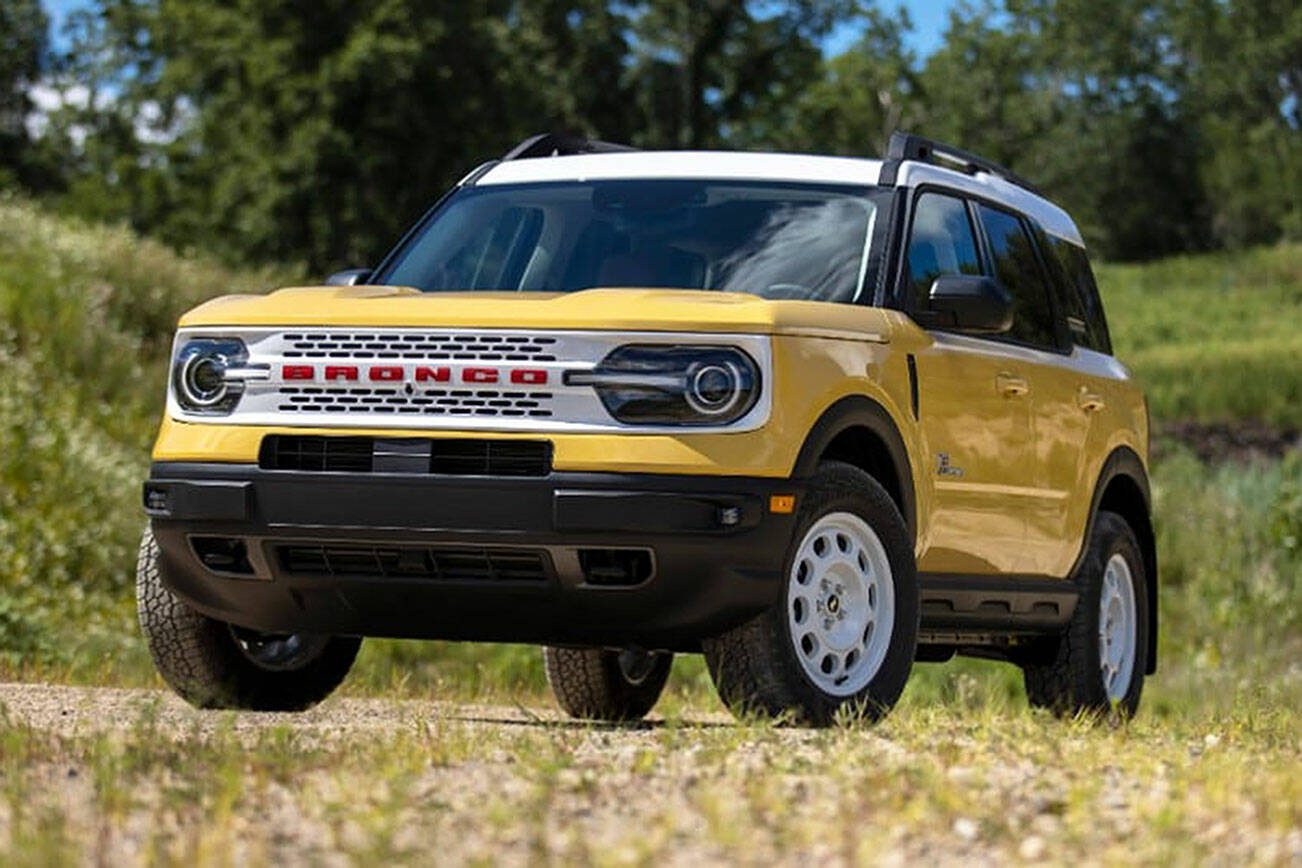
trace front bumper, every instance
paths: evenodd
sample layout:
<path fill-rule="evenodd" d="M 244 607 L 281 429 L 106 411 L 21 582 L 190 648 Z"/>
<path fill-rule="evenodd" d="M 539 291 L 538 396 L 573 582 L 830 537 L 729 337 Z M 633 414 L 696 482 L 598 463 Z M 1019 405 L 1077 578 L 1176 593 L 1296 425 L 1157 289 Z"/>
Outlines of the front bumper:
<path fill-rule="evenodd" d="M 146 508 L 161 551 L 163 580 L 183 600 L 211 617 L 262 631 L 651 648 L 696 651 L 701 640 L 742 623 L 773 603 L 796 517 L 769 511 L 769 496 L 803 494 L 791 481 L 759 478 L 556 472 L 541 478 L 451 477 L 408 474 L 269 471 L 250 464 L 159 462 L 145 486 Z M 216 568 L 198 554 L 212 539 L 240 541 L 247 559 L 238 569 Z M 612 585 L 608 552 L 644 552 L 641 561 L 649 570 Z"/>

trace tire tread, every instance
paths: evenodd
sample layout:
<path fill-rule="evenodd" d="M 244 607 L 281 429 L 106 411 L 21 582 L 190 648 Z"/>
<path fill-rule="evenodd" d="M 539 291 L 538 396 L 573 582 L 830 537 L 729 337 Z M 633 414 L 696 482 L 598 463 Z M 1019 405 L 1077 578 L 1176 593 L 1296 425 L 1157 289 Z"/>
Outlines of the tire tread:
<path fill-rule="evenodd" d="M 286 672 L 262 670 L 247 659 L 238 648 L 227 625 L 190 608 L 164 585 L 161 570 L 161 552 L 151 529 L 146 529 L 139 545 L 136 578 L 137 615 L 155 667 L 166 683 L 185 700 L 196 707 L 269 711 L 299 711 L 320 702 L 338 686 L 350 670 L 360 646 L 360 638 L 333 637 L 319 657 L 299 669 Z"/>

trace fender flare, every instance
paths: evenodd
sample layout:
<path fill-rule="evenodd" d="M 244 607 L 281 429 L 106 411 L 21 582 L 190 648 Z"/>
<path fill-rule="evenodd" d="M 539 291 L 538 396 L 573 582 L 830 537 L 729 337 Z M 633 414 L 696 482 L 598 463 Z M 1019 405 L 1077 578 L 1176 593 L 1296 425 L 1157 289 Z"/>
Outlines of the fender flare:
<path fill-rule="evenodd" d="M 1152 525 L 1151 492 L 1147 471 L 1139 456 L 1129 447 L 1121 446 L 1114 449 L 1105 461 L 1094 486 L 1089 514 L 1079 553 L 1069 574 L 1074 577 L 1080 568 L 1085 556 L 1104 494 L 1112 482 L 1119 477 L 1127 478 L 1139 489 L 1143 503 L 1143 516 L 1139 526 L 1134 526 L 1136 522 L 1128 520 L 1139 542 L 1147 579 L 1148 638 L 1147 675 L 1156 671 L 1158 636 L 1158 571 L 1155 534 Z"/>
<path fill-rule="evenodd" d="M 892 417 L 881 404 L 865 396 L 853 395 L 841 398 L 826 409 L 808 433 L 796 460 L 793 477 L 804 479 L 813 474 L 823 453 L 838 435 L 851 428 L 864 427 L 885 444 L 888 458 L 894 469 L 901 502 L 903 517 L 911 539 L 917 537 L 916 496 L 909 454 L 902 437 Z"/>

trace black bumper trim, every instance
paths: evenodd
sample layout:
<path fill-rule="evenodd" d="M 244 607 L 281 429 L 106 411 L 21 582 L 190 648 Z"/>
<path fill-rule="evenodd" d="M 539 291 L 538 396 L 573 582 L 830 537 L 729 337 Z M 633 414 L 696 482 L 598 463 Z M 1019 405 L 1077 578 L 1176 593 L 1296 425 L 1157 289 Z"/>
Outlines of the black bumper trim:
<path fill-rule="evenodd" d="M 766 511 L 769 495 L 804 493 L 791 480 L 642 474 L 554 473 L 545 478 L 459 477 L 402 474 L 269 471 L 250 465 L 156 462 L 144 490 L 151 522 L 162 552 L 164 581 L 181 597 L 208 616 L 260 630 L 383 636 L 697 650 L 700 639 L 744 622 L 769 606 L 777 593 L 796 516 Z M 277 554 L 283 546 L 328 546 L 390 549 L 461 546 L 543 551 L 550 565 L 547 581 L 505 582 L 462 576 L 403 575 L 401 569 L 313 574 L 287 569 Z M 585 581 L 583 552 L 629 550 L 649 552 L 651 576 L 631 586 Z M 188 538 L 197 534 L 244 540 L 256 575 L 243 580 L 212 572 L 196 559 Z"/>

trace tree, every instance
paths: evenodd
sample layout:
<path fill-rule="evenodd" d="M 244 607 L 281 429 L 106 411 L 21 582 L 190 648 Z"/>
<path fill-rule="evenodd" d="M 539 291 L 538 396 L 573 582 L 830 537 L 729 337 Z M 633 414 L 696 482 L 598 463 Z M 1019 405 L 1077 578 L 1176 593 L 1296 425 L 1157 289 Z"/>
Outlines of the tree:
<path fill-rule="evenodd" d="M 926 109 L 917 71 L 918 60 L 905 41 L 912 24 L 903 8 L 892 17 L 871 9 L 865 16 L 863 34 L 851 49 L 827 61 L 822 78 L 797 95 L 790 109 L 769 122 L 767 139 L 781 149 L 857 156 L 881 156 L 893 130 L 912 129 L 922 123 Z"/>
<path fill-rule="evenodd" d="M 927 98 L 926 131 L 989 156 L 1037 182 L 1075 216 L 1087 240 L 1106 256 L 1126 259 L 1147 258 L 1208 245 L 1206 198 L 1198 173 L 1196 121 L 1181 98 L 1183 81 L 1170 56 L 1169 23 L 1160 0 L 1007 0 L 1001 6 L 963 7 L 953 13 L 943 48 L 927 62 L 922 79 Z"/>
<path fill-rule="evenodd" d="M 130 70 L 117 103 L 134 117 L 138 131 L 154 142 L 145 158 L 151 177 L 134 181 L 157 191 L 136 221 L 178 244 L 198 240 L 240 259 L 301 261 L 319 271 L 347 263 L 373 263 L 412 220 L 461 174 L 531 133 L 556 127 L 587 128 L 606 123 L 628 131 L 619 83 L 623 22 L 603 4 L 593 1 L 520 3 L 494 0 L 104 0 L 104 17 L 121 66 Z"/>
<path fill-rule="evenodd" d="M 859 7 L 855 0 L 795 0 L 782 4 L 736 0 L 652 0 L 629 4 L 635 54 L 628 73 L 637 84 L 640 135 L 635 137 L 640 143 L 672 147 L 699 148 L 763 137 L 763 132 L 746 131 L 747 122 L 758 121 L 757 131 L 772 129 L 762 119 L 777 116 L 807 86 L 817 81 L 821 71 L 821 41 L 834 26 L 852 17 Z"/>
<path fill-rule="evenodd" d="M 1184 0 L 1171 4 L 1173 45 L 1188 81 L 1184 99 L 1198 118 L 1200 179 L 1207 189 L 1212 214 L 1211 229 L 1217 242 L 1231 246 L 1272 241 L 1281 237 L 1302 238 L 1302 71 L 1302 6 L 1289 0 Z"/>
<path fill-rule="evenodd" d="M 27 123 L 32 107 L 29 91 L 38 81 L 46 62 L 48 34 L 48 20 L 38 0 L 6 0 L 0 7 L 0 184 L 24 180 L 32 168 L 27 149 L 29 145 Z"/>
<path fill-rule="evenodd" d="M 700 146 L 763 139 L 770 130 L 762 119 L 774 117 L 819 73 L 820 38 L 855 9 L 854 0 L 801 0 L 783 5 L 706 0 L 530 0 L 101 0 L 103 37 L 82 54 L 113 61 L 88 75 L 114 78 L 113 103 L 77 127 L 91 132 L 78 157 L 88 171 L 74 187 L 102 187 L 84 200 L 126 209 L 134 225 L 182 245 L 197 240 L 239 259 L 303 261 L 316 270 L 374 261 L 438 194 L 478 162 L 539 131 L 570 131 L 647 144 Z M 120 141 L 123 129 L 132 131 L 135 142 Z"/>

